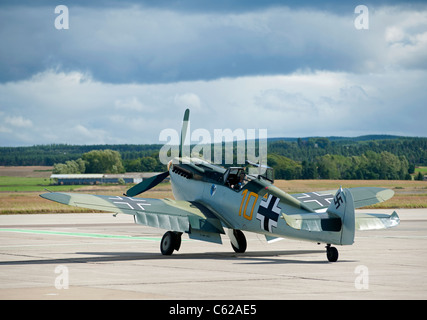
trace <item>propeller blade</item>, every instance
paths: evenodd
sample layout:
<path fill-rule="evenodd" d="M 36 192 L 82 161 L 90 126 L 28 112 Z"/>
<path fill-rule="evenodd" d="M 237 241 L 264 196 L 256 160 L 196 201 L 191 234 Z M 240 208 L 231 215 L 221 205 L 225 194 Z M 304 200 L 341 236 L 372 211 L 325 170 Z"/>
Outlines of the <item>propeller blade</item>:
<path fill-rule="evenodd" d="M 169 175 L 169 171 L 165 172 L 145 180 L 126 191 L 126 196 L 133 197 L 146 191 L 154 187 L 165 179 Z M 186 108 L 184 115 L 181 133 L 181 139 L 179 149 L 179 157 L 181 158 L 183 154 L 183 149 L 188 129 L 189 123 L 189 116 L 190 110 Z"/>
<path fill-rule="evenodd" d="M 189 119 L 189 114 L 190 110 L 188 109 L 186 109 L 184 115 L 182 128 L 181 133 L 181 139 L 179 149 L 179 157 L 182 157 L 183 153 L 183 149 L 188 129 Z"/>
<path fill-rule="evenodd" d="M 133 197 L 146 191 L 154 187 L 161 182 L 169 175 L 169 171 L 167 171 L 160 174 L 144 180 L 138 184 L 127 190 L 126 195 L 126 196 L 131 197 Z"/>

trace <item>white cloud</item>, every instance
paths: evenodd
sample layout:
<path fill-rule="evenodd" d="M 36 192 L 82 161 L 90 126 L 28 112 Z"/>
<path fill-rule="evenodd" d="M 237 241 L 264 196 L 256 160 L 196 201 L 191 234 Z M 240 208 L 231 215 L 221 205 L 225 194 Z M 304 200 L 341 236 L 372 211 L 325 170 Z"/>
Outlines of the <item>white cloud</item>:
<path fill-rule="evenodd" d="M 0 133 L 12 133 L 12 130 L 4 126 L 1 126 L 0 124 Z"/>
<path fill-rule="evenodd" d="M 134 97 L 129 97 L 122 99 L 118 99 L 114 102 L 116 109 L 121 110 L 135 112 L 140 112 L 147 111 L 150 109 L 141 103 L 137 97 L 133 96 Z"/>
<path fill-rule="evenodd" d="M 420 6 L 418 10 L 402 6 L 369 6 L 370 30 L 356 30 L 353 23 L 355 16 L 352 8 L 339 14 L 313 8 L 291 8 L 279 6 L 233 12 L 221 11 L 175 11 L 164 8 L 151 8 L 137 5 L 80 7 L 70 5 L 70 29 L 59 31 L 54 28 L 52 8 L 43 6 L 18 8 L 4 8 L 0 13 L 0 19 L 3 23 L 0 35 L 3 45 L 0 55 L 0 81 L 26 79 L 49 68 L 86 71 L 99 81 L 113 83 L 159 83 L 216 79 L 220 78 L 272 74 L 288 74 L 300 69 L 341 71 L 348 72 L 377 72 L 392 66 L 427 68 L 423 53 L 426 49 L 427 15 L 426 6 Z M 37 50 L 24 50 L 29 47 L 38 48 Z"/>
<path fill-rule="evenodd" d="M 196 109 L 200 109 L 201 107 L 201 102 L 199 96 L 193 93 L 186 93 L 182 94 L 179 94 L 175 95 L 174 102 L 177 106 L 187 108 Z"/>
<path fill-rule="evenodd" d="M 427 113 L 424 103 L 426 96 L 427 71 L 407 70 L 391 70 L 387 72 L 367 75 L 342 72 L 297 72 L 289 75 L 228 78 L 209 81 L 194 81 L 155 85 L 141 84 L 103 84 L 86 75 L 84 81 L 73 81 L 84 76 L 77 76 L 75 72 L 65 73 L 51 70 L 25 81 L 4 84 L 0 84 L 0 108 L 3 118 L 0 122 L 0 140 L 2 145 L 17 144 L 69 143 L 74 144 L 131 143 L 158 143 L 159 133 L 164 128 L 180 129 L 182 116 L 186 106 L 191 108 L 192 130 L 203 128 L 212 133 L 214 129 L 268 129 L 269 137 L 288 136 L 298 137 L 311 136 L 348 135 L 353 136 L 371 133 L 383 133 L 425 136 L 424 123 Z M 40 92 L 47 92 L 54 82 L 55 88 L 47 97 Z M 16 108 L 9 108 L 11 100 L 20 107 L 18 116 Z M 27 94 L 20 94 L 25 89 Z"/>
<path fill-rule="evenodd" d="M 412 68 L 427 69 L 427 63 L 426 55 L 427 49 L 427 16 L 426 11 L 408 11 L 397 8 L 389 8 L 380 14 L 380 18 L 388 22 L 385 28 L 384 37 L 386 43 L 385 62 L 388 65 L 398 66 L 404 68 Z M 394 17 L 390 22 L 390 19 L 382 16 L 387 15 Z"/>
<path fill-rule="evenodd" d="M 403 41 L 405 37 L 405 35 L 404 31 L 400 28 L 395 26 L 391 26 L 391 27 L 386 28 L 385 35 L 385 39 L 388 44 L 392 44 L 394 43 Z"/>
<path fill-rule="evenodd" d="M 22 127 L 20 128 L 31 127 L 32 125 L 32 121 L 24 118 L 21 116 L 6 116 L 4 122 L 7 124 L 9 124 L 15 127 Z"/>
<path fill-rule="evenodd" d="M 69 132 L 72 138 L 73 144 L 107 144 L 106 137 L 110 138 L 106 131 L 101 129 L 89 129 L 84 126 L 80 124 L 75 125 Z"/>

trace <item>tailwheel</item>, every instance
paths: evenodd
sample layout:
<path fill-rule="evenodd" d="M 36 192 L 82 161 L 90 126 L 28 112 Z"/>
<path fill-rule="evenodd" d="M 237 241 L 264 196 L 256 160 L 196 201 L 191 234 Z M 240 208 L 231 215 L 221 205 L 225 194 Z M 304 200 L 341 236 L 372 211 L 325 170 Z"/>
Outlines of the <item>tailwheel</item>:
<path fill-rule="evenodd" d="M 182 233 L 178 232 L 168 231 L 163 236 L 160 245 L 161 253 L 164 255 L 172 255 L 172 254 L 174 250 L 179 251 L 179 250 L 181 243 L 181 237 Z"/>
<path fill-rule="evenodd" d="M 339 255 L 338 251 L 335 247 L 331 247 L 331 245 L 329 244 L 327 244 L 326 249 L 327 258 L 329 262 L 336 262 L 338 259 Z"/>
<path fill-rule="evenodd" d="M 243 253 L 246 251 L 247 245 L 247 244 L 245 236 L 242 231 L 238 230 L 233 230 L 233 235 L 236 241 L 237 241 L 238 247 L 236 247 L 231 241 L 231 245 L 233 249 L 236 253 Z"/>

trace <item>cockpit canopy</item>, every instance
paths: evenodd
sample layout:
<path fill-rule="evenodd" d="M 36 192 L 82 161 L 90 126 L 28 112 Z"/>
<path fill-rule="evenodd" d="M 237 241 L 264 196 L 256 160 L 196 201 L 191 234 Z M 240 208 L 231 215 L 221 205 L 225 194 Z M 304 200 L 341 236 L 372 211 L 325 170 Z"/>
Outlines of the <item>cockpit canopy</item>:
<path fill-rule="evenodd" d="M 247 180 L 245 181 L 246 176 L 244 168 L 238 167 L 231 167 L 226 170 L 223 177 L 224 181 L 224 185 L 225 185 L 234 189 L 240 189 Z"/>
<path fill-rule="evenodd" d="M 246 163 L 254 167 L 248 167 L 248 175 L 256 177 L 265 179 L 271 182 L 272 184 L 274 181 L 274 172 L 273 168 L 266 165 L 259 164 L 248 161 L 246 161 Z"/>
<path fill-rule="evenodd" d="M 251 180 L 260 179 L 267 180 L 272 183 L 274 182 L 273 168 L 248 161 L 246 164 L 250 166 L 238 167 L 230 167 L 226 169 L 203 160 L 191 158 L 180 158 L 180 163 L 174 164 L 172 162 L 168 165 L 168 169 L 172 169 L 173 172 L 188 179 L 201 180 L 209 182 L 222 184 L 237 191 L 239 190 Z"/>

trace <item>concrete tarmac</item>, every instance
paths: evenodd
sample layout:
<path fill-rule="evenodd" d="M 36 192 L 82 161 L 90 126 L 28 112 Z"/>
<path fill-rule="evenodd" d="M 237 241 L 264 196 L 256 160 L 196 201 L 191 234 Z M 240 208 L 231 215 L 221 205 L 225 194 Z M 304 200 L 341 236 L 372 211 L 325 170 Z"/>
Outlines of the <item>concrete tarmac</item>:
<path fill-rule="evenodd" d="M 246 233 L 248 248 L 246 254 L 235 254 L 226 236 L 222 237 L 223 245 L 214 244 L 191 240 L 184 234 L 180 251 L 170 256 L 162 256 L 159 247 L 164 230 L 135 225 L 132 216 L 103 214 L 0 215 L 0 299 L 212 299 L 395 299 L 427 299 L 427 209 L 404 210 L 397 210 L 402 222 L 398 227 L 386 230 L 357 232 L 354 246 L 338 246 L 339 260 L 335 263 L 328 263 L 323 245 L 286 239 L 269 245 L 261 235 Z M 394 210 L 366 210 L 370 212 L 383 212 L 390 213 Z"/>

